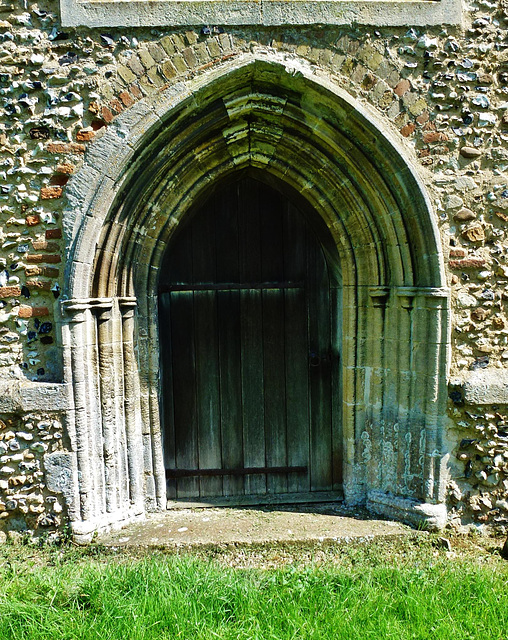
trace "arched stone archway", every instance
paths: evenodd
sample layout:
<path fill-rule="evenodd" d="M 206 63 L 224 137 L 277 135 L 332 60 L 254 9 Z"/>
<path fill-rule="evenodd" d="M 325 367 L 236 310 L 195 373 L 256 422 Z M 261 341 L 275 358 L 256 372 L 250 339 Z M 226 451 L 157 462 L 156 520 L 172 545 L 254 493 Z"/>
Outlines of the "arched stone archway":
<path fill-rule="evenodd" d="M 377 117 L 316 71 L 295 60 L 266 54 L 240 57 L 185 83 L 178 83 L 161 93 L 156 102 L 141 101 L 123 114 L 90 148 L 82 171 L 70 182 L 66 227 L 69 255 L 62 313 L 65 375 L 73 390 L 74 409 L 69 416 L 69 430 L 75 446 L 79 498 L 70 513 L 75 531 L 82 533 L 141 514 L 146 509 L 165 508 L 165 477 L 160 436 L 157 283 L 162 256 L 173 234 L 190 209 L 205 197 L 211 185 L 249 167 L 299 193 L 326 225 L 341 261 L 343 290 L 342 361 L 342 398 L 336 409 L 341 412 L 344 432 L 344 493 L 348 502 L 367 502 L 375 510 L 415 521 L 421 518 L 442 519 L 444 512 L 444 456 L 442 436 L 446 394 L 448 299 L 438 234 L 430 204 L 418 176 Z"/>

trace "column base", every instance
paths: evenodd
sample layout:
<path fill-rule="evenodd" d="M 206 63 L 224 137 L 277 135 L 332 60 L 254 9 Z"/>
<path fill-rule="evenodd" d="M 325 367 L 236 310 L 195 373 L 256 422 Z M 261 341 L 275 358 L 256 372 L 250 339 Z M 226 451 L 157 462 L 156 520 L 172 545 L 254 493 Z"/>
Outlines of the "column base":
<path fill-rule="evenodd" d="M 399 497 L 382 491 L 373 490 L 368 492 L 367 499 L 366 508 L 374 513 L 407 523 L 415 527 L 431 531 L 437 531 L 443 528 L 447 522 L 447 510 L 445 504 L 440 504 L 422 503 L 412 499 Z"/>
<path fill-rule="evenodd" d="M 144 520 L 146 516 L 144 508 L 141 505 L 124 511 L 104 514 L 96 518 L 85 521 L 71 521 L 70 526 L 72 534 L 72 538 L 75 543 L 81 545 L 87 545 L 94 541 L 97 535 L 111 531 L 118 530 L 131 523 Z"/>

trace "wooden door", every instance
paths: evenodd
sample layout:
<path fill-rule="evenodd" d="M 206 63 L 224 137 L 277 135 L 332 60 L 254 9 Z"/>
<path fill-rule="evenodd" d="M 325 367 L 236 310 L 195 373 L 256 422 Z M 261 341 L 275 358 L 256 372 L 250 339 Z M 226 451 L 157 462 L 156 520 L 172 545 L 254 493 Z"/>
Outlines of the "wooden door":
<path fill-rule="evenodd" d="M 327 263 L 320 242 L 302 212 L 278 191 L 252 178 L 244 178 L 218 191 L 195 213 L 168 248 L 161 270 L 159 292 L 162 416 L 168 500 L 207 500 L 214 497 L 238 503 L 271 499 L 306 499 L 339 489 L 341 481 L 339 412 L 331 407 L 338 388 L 337 310 L 337 289 L 331 287 Z"/>

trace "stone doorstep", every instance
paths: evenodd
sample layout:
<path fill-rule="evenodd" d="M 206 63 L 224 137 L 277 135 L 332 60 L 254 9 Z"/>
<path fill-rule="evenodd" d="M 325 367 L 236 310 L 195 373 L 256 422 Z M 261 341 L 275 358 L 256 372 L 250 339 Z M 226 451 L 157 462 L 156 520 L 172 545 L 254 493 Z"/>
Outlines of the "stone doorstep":
<path fill-rule="evenodd" d="M 315 505 L 289 505 L 276 507 L 179 509 L 150 515 L 143 521 L 130 524 L 119 530 L 98 536 L 95 542 L 107 547 L 174 548 L 198 548 L 218 546 L 273 546 L 290 544 L 311 545 L 325 543 L 336 544 L 367 543 L 378 538 L 393 538 L 415 535 L 415 531 L 402 523 L 375 518 L 363 509 L 346 509 L 342 505 L 324 504 Z"/>

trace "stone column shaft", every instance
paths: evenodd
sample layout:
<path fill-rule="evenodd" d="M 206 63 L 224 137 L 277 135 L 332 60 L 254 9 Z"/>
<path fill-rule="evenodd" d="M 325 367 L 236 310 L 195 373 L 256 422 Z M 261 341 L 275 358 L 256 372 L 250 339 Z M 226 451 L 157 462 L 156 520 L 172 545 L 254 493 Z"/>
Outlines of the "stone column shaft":
<path fill-rule="evenodd" d="M 159 387 L 160 383 L 159 376 L 159 355 L 153 348 L 150 352 L 149 377 L 149 392 L 150 426 L 153 470 L 155 485 L 155 498 L 158 509 L 166 509 L 166 485 L 165 468 L 162 451 L 162 444 L 160 414 L 159 409 Z M 157 326 L 154 324 L 149 327 L 149 339 L 151 344 L 157 344 Z M 157 301 L 155 298 L 152 302 L 154 308 L 151 310 L 155 318 L 157 311 Z"/>
<path fill-rule="evenodd" d="M 415 488 L 413 481 L 418 464 L 418 455 L 417 446 L 418 438 L 417 433 L 410 421 L 410 408 L 413 402 L 414 382 L 414 376 L 412 371 L 413 351 L 413 315 L 415 288 L 401 287 L 397 291 L 396 323 L 398 328 L 397 335 L 398 345 L 396 363 L 395 367 L 398 373 L 397 380 L 397 399 L 398 403 L 397 418 L 398 433 L 397 438 L 397 472 L 398 484 L 397 491 L 405 495 L 411 495 Z"/>
<path fill-rule="evenodd" d="M 390 290 L 386 287 L 371 287 L 369 291 L 370 303 L 368 310 L 368 321 L 367 356 L 370 366 L 366 369 L 369 373 L 369 389 L 368 404 L 365 415 L 369 416 L 372 458 L 367 470 L 368 484 L 370 488 L 379 487 L 382 481 L 384 463 L 383 458 L 384 432 L 385 427 L 383 417 L 384 376 L 382 371 L 383 365 L 384 329 L 386 306 Z M 365 383 L 367 387 L 367 379 Z"/>
<path fill-rule="evenodd" d="M 125 425 L 127 444 L 127 453 L 130 502 L 135 506 L 142 508 L 144 495 L 143 476 L 143 447 L 141 427 L 141 417 L 140 394 L 136 355 L 134 348 L 135 311 L 137 304 L 135 298 L 121 298 L 119 302 L 122 319 L 122 328 L 124 371 L 124 401 Z"/>
<path fill-rule="evenodd" d="M 99 364 L 98 368 L 102 419 L 102 428 L 104 459 L 105 489 L 105 500 L 106 512 L 111 513 L 120 508 L 119 491 L 119 486 L 122 480 L 119 473 L 118 452 L 116 433 L 118 426 L 118 418 L 116 410 L 116 397 L 115 378 L 117 374 L 112 346 L 113 338 L 113 324 L 112 315 L 113 303 L 111 299 L 97 299 L 92 302 L 97 319 L 97 343 Z"/>
<path fill-rule="evenodd" d="M 441 397 L 442 377 L 445 373 L 442 362 L 446 357 L 446 333 L 448 298 L 447 291 L 440 289 L 422 289 L 419 293 L 418 303 L 421 319 L 418 329 L 421 336 L 425 338 L 425 345 L 435 345 L 428 354 L 421 354 L 425 361 L 419 369 L 419 374 L 423 381 L 422 391 L 424 400 L 425 428 L 425 453 L 423 473 L 424 482 L 423 491 L 423 498 L 431 502 L 438 500 L 439 494 L 441 460 L 442 456 L 441 444 L 438 434 L 440 430 L 439 417 L 445 412 L 445 399 Z"/>
<path fill-rule="evenodd" d="M 70 361 L 74 407 L 74 420 L 76 455 L 78 468 L 79 482 L 80 512 L 81 520 L 85 521 L 92 520 L 95 515 L 95 504 L 93 473 L 94 465 L 90 455 L 91 447 L 87 407 L 88 403 L 87 362 L 86 354 L 85 331 L 86 313 L 88 306 L 85 301 L 71 300 L 63 303 L 63 312 L 68 316 Z"/>

